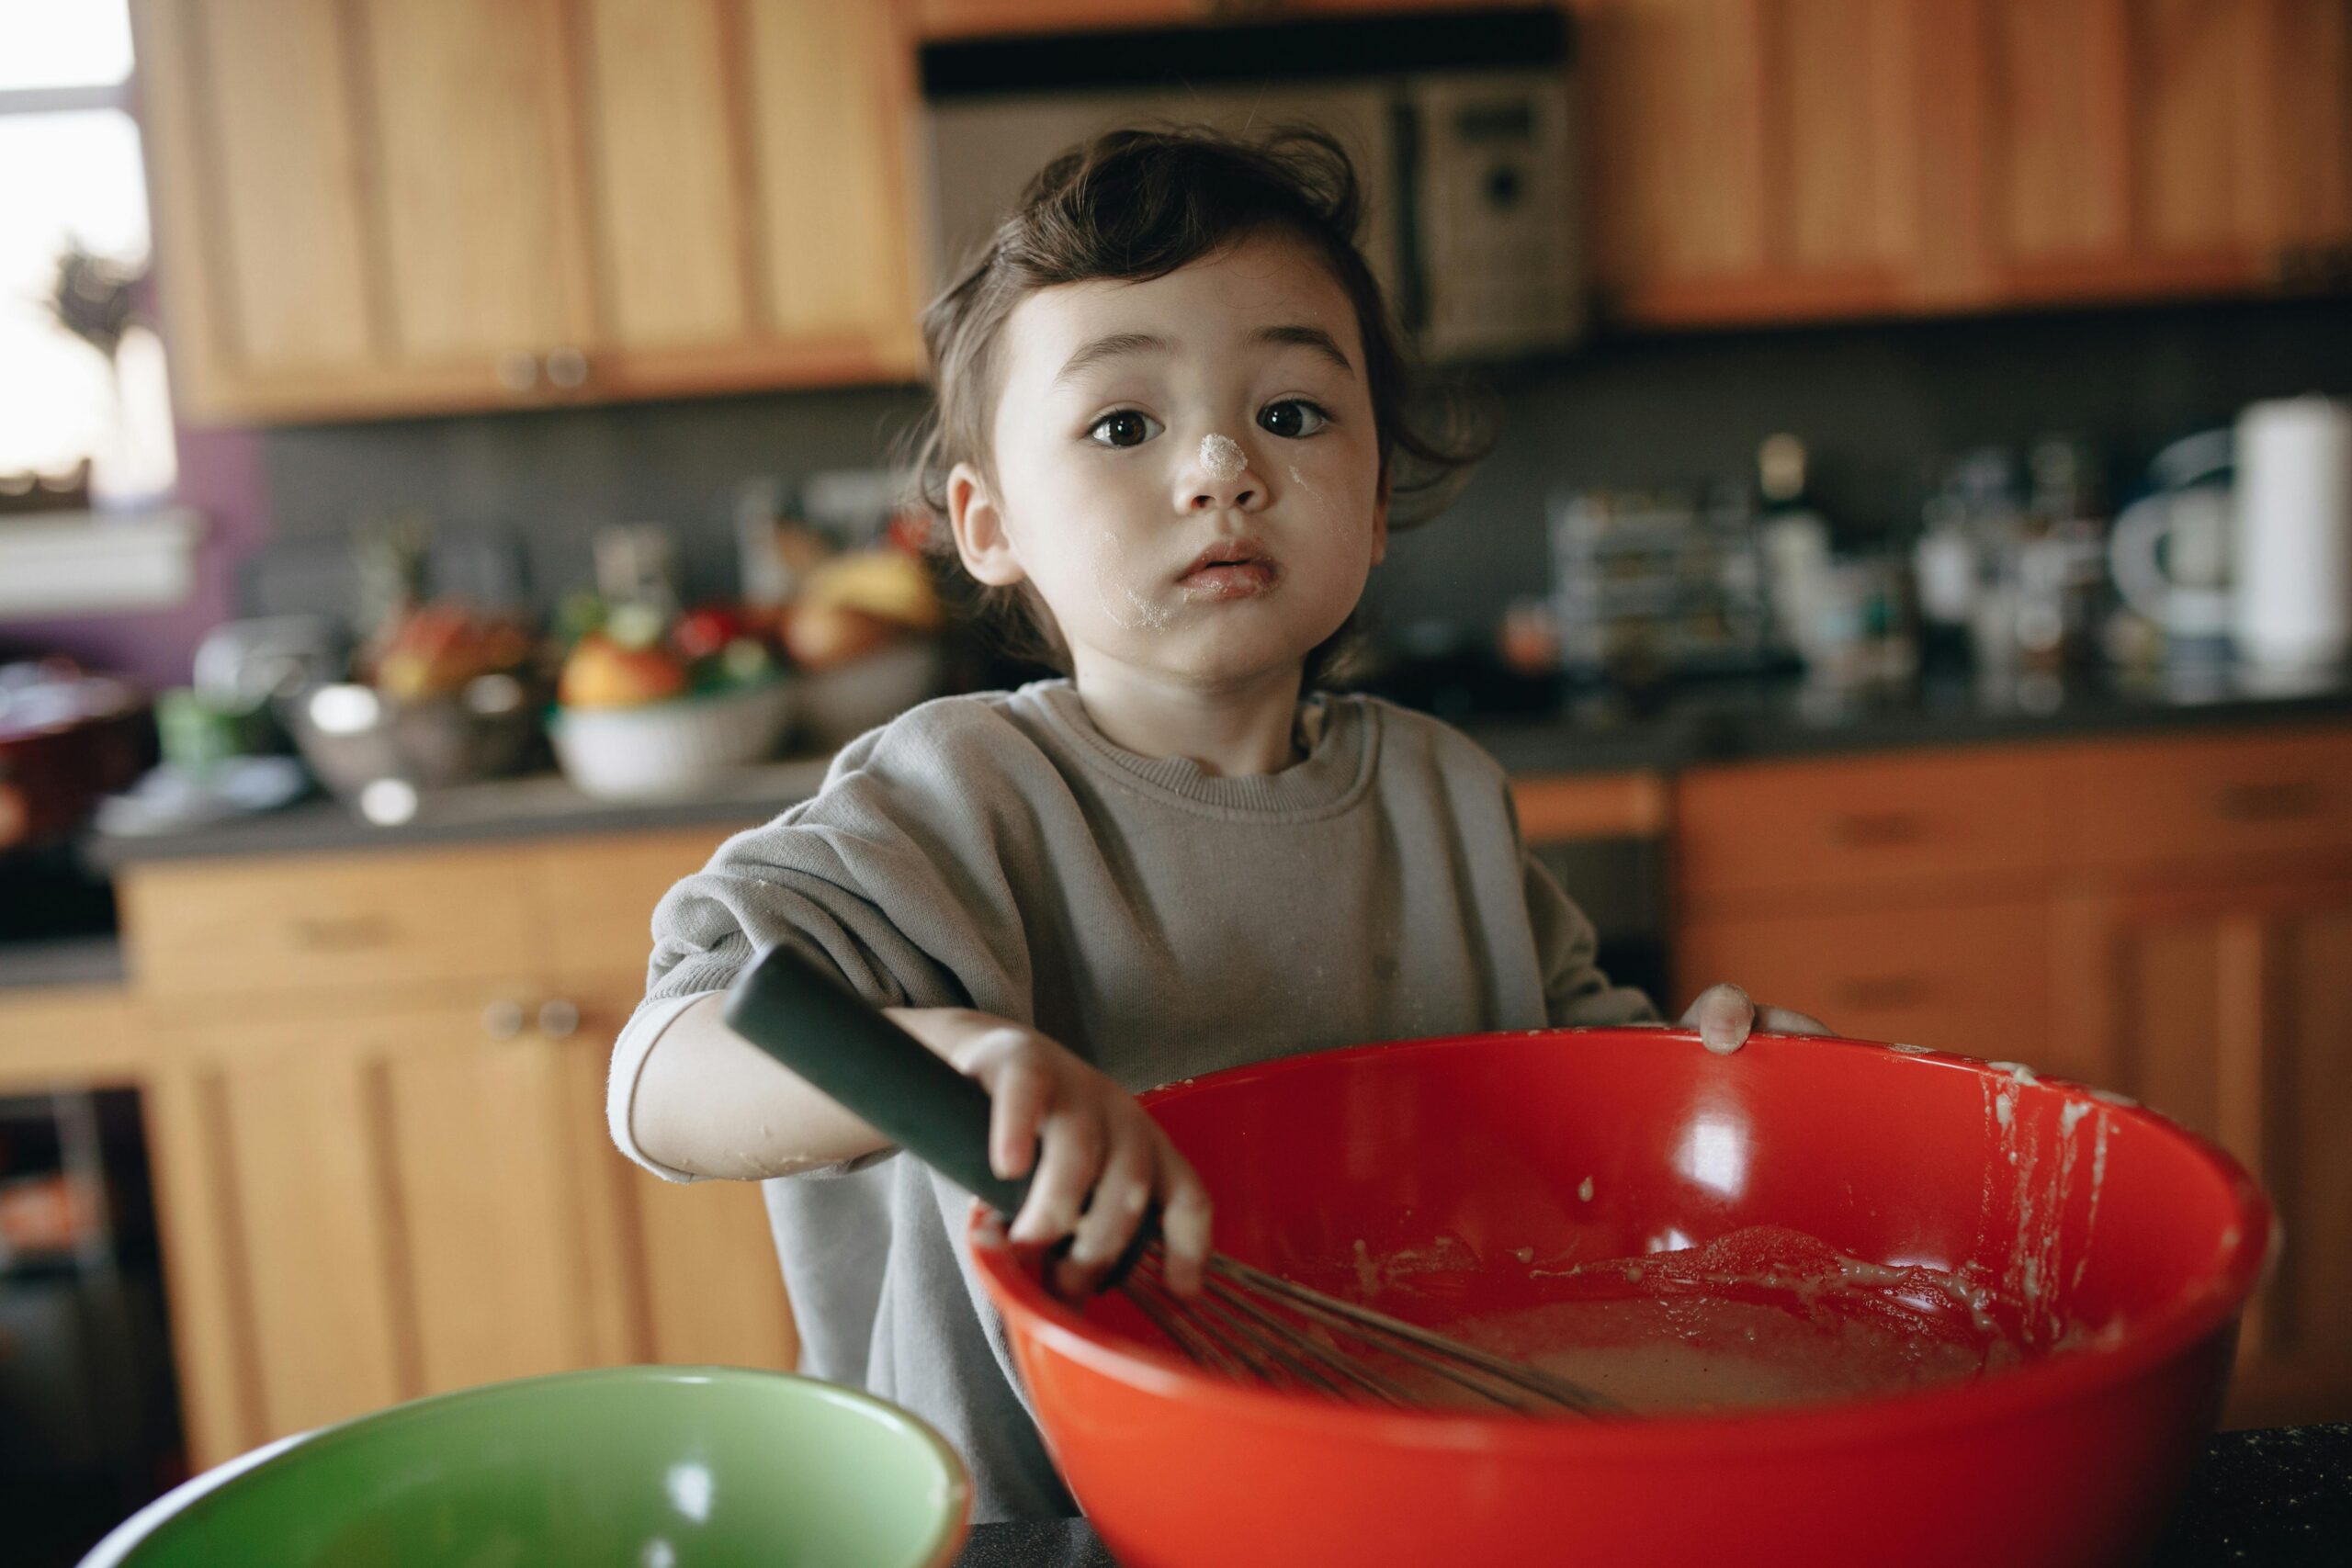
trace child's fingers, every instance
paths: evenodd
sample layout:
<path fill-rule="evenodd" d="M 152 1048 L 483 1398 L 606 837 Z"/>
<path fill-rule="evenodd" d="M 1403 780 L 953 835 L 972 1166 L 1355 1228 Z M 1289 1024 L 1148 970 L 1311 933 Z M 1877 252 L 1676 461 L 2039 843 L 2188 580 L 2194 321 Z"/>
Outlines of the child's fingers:
<path fill-rule="evenodd" d="M 1160 1226 L 1167 1256 L 1166 1273 L 1170 1287 L 1181 1296 L 1198 1294 L 1211 1245 L 1212 1205 L 1207 1189 L 1191 1165 L 1174 1147 L 1163 1140 L 1159 1150 Z"/>
<path fill-rule="evenodd" d="M 1797 1034 L 1831 1035 L 1836 1032 L 1827 1024 L 1812 1016 L 1794 1010 L 1772 1006 L 1764 1006 L 1758 1010 L 1758 1028 L 1773 1032 Z"/>
<path fill-rule="evenodd" d="M 1148 1203 L 1158 1164 L 1148 1131 L 1141 1136 L 1131 1134 L 1116 1139 L 1082 1216 L 1077 1221 L 1070 1249 L 1057 1272 L 1057 1285 L 1067 1297 L 1080 1299 L 1091 1292 L 1125 1250 Z"/>
<path fill-rule="evenodd" d="M 1028 1172 L 1035 1161 L 1041 1124 L 1046 1114 L 1052 1093 L 1052 1080 L 1039 1065 L 1017 1061 L 991 1076 L 994 1080 L 989 1086 L 992 1099 L 989 1156 L 991 1171 L 1001 1179 L 1014 1179 Z"/>
<path fill-rule="evenodd" d="M 1010 1234 L 1019 1243 L 1051 1243 L 1070 1233 L 1079 1217 L 1082 1203 L 1101 1173 L 1108 1142 L 1099 1109 L 1088 1105 L 1052 1111 L 1045 1118 L 1040 1156 L 1029 1196 Z"/>
<path fill-rule="evenodd" d="M 1713 986 L 1695 998 L 1681 1021 L 1684 1026 L 1697 1030 L 1706 1049 L 1722 1055 L 1736 1051 L 1744 1043 L 1756 1021 L 1755 1006 L 1744 989 L 1727 983 Z"/>

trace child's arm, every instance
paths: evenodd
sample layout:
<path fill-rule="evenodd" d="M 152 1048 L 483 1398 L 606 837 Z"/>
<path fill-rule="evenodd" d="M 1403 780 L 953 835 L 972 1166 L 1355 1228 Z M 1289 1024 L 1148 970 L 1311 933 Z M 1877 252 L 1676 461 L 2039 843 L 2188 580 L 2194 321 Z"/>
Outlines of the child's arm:
<path fill-rule="evenodd" d="M 944 1009 L 887 1009 L 889 1017 L 960 1070 L 981 1082 L 991 1095 L 990 1164 L 1000 1176 L 1018 1178 L 1036 1161 L 1037 1177 L 1010 1234 L 1016 1243 L 1073 1241 L 1057 1273 L 1057 1287 L 1073 1297 L 1090 1290 L 1123 1253 L 1148 1205 L 1159 1202 L 1172 1288 L 1193 1294 L 1209 1247 L 1210 1204 L 1200 1178 L 1129 1093 L 1075 1055 L 1032 1029 L 984 1012 Z M 724 996 L 712 994 L 690 1005 L 665 1028 L 643 1064 L 629 1107 L 629 1131 L 639 1150 L 659 1164 L 696 1176 L 752 1179 L 790 1175 L 861 1157 L 889 1146 L 879 1134 L 728 1029 L 721 1017 Z"/>

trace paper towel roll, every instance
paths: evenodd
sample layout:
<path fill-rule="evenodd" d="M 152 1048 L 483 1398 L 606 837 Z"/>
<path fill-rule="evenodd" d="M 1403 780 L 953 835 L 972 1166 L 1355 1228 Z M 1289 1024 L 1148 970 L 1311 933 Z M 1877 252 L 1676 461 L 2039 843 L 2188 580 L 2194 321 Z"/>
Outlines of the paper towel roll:
<path fill-rule="evenodd" d="M 2239 656 L 2249 662 L 2269 668 L 2298 669 L 2340 662 L 2352 649 L 2352 403 L 2313 396 L 2251 404 L 2242 412 L 2236 429 L 2237 480 L 2233 630 Z"/>

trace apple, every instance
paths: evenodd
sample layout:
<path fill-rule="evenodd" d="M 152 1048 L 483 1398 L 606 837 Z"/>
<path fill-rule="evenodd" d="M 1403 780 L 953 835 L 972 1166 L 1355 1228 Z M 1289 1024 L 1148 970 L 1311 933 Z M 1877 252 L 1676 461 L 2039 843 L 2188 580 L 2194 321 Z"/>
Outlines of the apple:
<path fill-rule="evenodd" d="M 686 667 L 658 647 L 630 648 L 598 631 L 586 635 L 576 644 L 563 666 L 558 687 L 560 705 L 579 708 L 634 706 L 678 695 L 687 687 Z"/>

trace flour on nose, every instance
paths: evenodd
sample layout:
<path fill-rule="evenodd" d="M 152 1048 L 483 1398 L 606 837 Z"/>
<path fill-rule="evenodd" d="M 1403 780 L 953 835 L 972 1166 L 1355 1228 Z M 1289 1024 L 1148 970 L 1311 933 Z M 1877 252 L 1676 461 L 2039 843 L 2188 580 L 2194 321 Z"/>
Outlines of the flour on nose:
<path fill-rule="evenodd" d="M 1221 481 L 1228 480 L 1239 475 L 1248 467 L 1247 457 L 1238 443 L 1222 434 L 1212 433 L 1203 436 L 1199 451 L 1199 462 L 1212 479 Z"/>

